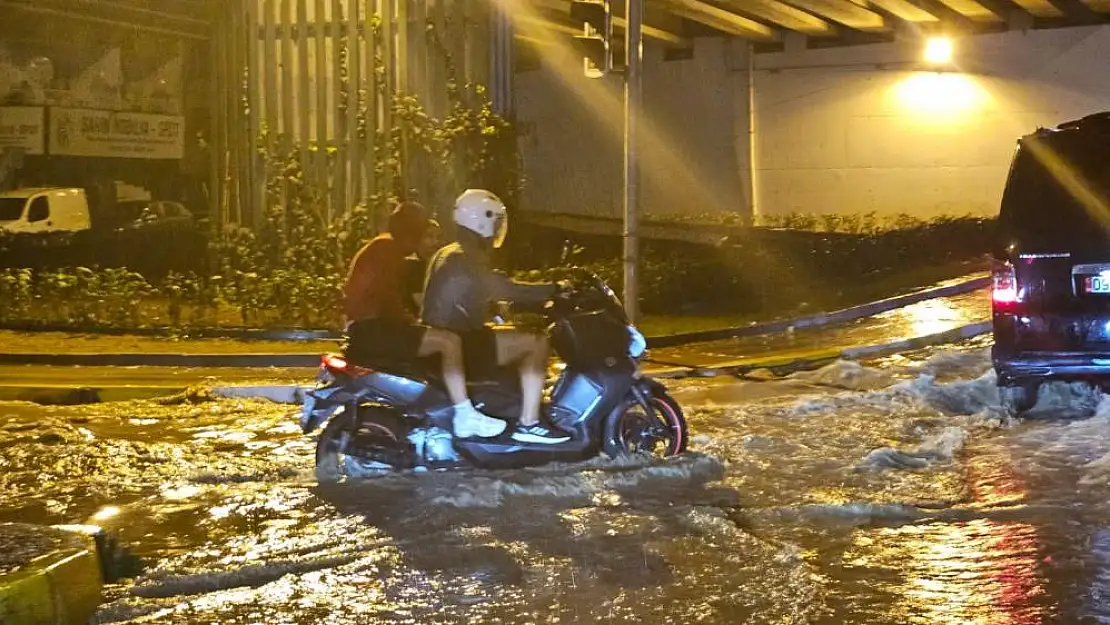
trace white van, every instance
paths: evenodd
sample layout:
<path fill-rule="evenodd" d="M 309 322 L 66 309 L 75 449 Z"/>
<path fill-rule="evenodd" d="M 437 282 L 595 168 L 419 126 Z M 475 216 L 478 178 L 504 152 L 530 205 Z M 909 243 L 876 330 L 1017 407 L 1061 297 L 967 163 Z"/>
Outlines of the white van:
<path fill-rule="evenodd" d="M 85 190 L 78 188 L 23 188 L 0 193 L 0 232 L 19 233 L 77 232 L 91 229 L 89 204 Z"/>

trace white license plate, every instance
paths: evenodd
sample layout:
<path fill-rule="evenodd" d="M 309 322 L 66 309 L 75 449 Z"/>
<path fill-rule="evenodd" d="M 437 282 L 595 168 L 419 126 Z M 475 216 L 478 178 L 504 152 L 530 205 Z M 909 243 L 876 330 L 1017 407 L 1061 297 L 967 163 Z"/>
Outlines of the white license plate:
<path fill-rule="evenodd" d="M 1092 276 L 1083 276 L 1083 292 L 1093 294 L 1110 294 L 1110 276 L 1098 275 Z"/>

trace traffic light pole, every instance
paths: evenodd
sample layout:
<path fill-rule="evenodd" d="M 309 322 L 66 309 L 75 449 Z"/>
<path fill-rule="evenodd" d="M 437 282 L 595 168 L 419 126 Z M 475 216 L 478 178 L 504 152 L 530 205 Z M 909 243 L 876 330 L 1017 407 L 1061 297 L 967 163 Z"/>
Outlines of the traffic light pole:
<path fill-rule="evenodd" d="M 642 83 L 641 79 L 643 0 L 626 0 L 626 19 L 625 42 L 626 48 L 623 161 L 624 181 L 624 224 L 623 229 L 624 285 L 623 302 L 630 318 L 634 322 L 639 321 L 638 255 L 637 217 L 639 201 L 639 170 L 637 157 L 638 139 L 638 118 L 641 109 L 642 95 Z"/>

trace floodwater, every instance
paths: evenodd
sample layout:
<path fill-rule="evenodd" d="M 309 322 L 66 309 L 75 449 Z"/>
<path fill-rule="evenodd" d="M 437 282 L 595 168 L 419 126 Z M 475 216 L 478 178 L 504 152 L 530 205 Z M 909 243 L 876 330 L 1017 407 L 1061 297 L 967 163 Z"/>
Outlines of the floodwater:
<path fill-rule="evenodd" d="M 862 364 L 846 362 L 768 382 L 700 378 L 671 384 L 687 411 L 694 437 L 688 456 L 654 464 L 601 462 L 499 473 L 447 473 L 381 478 L 323 488 L 312 478 L 312 440 L 301 436 L 288 407 L 239 400 L 165 405 L 150 402 L 61 408 L 0 403 L 0 522 L 97 523 L 113 530 L 146 565 L 139 575 L 111 586 L 96 623 L 668 623 L 944 623 L 1009 624 L 1110 622 L 1110 401 L 1083 387 L 1056 386 L 1042 393 L 1038 419 L 1013 422 L 1001 417 L 984 341 Z"/>

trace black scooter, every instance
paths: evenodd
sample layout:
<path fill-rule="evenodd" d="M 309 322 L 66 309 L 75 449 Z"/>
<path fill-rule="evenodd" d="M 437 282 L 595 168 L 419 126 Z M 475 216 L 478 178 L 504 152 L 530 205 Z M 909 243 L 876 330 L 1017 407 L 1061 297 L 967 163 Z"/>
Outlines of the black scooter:
<path fill-rule="evenodd" d="M 545 304 L 544 314 L 554 351 L 564 365 L 548 391 L 543 410 L 551 421 L 571 435 L 571 440 L 556 444 L 522 443 L 511 439 L 512 423 L 499 437 L 458 439 L 452 435 L 453 406 L 437 376 L 438 364 L 416 361 L 371 368 L 353 365 L 337 354 L 324 355 L 315 388 L 306 392 L 299 423 L 307 435 L 324 425 L 316 447 L 316 473 L 321 482 L 345 477 L 366 477 L 389 472 L 439 470 L 468 467 L 488 469 L 518 468 L 548 463 L 582 461 L 604 453 L 611 457 L 647 453 L 669 457 L 685 452 L 689 436 L 683 412 L 661 383 L 641 374 L 640 365 L 647 343 L 631 323 L 621 302 L 604 281 L 589 271 L 576 269 L 569 290 Z M 491 380 L 467 380 L 471 400 L 482 413 L 511 421 L 519 417 L 521 402 L 517 370 L 510 366 Z"/>

